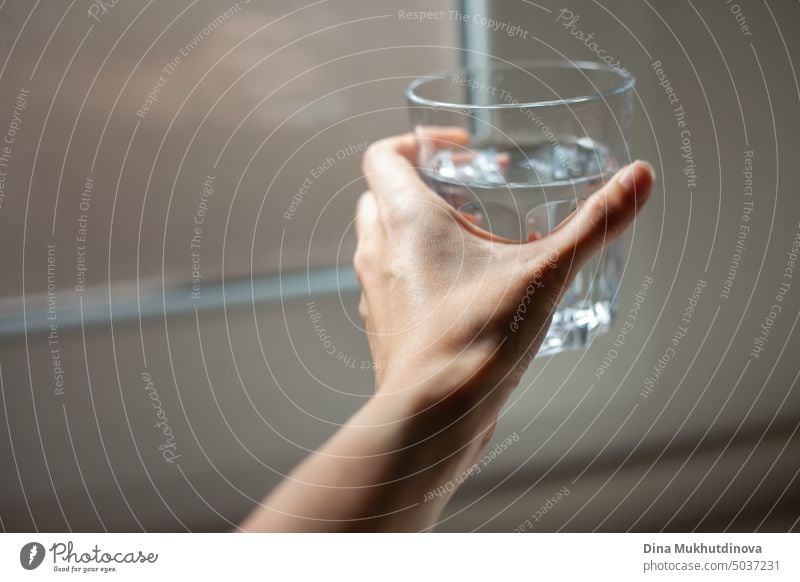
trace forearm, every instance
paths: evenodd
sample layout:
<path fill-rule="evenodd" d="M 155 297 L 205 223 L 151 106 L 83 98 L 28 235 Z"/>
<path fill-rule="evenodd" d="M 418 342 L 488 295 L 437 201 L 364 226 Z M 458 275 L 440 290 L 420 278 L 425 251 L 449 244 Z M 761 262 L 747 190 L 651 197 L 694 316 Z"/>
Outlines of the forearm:
<path fill-rule="evenodd" d="M 458 396 L 437 402 L 429 402 L 408 391 L 376 395 L 321 448 L 297 467 L 244 523 L 243 529 L 251 531 L 417 531 L 429 528 L 437 519 L 448 499 L 443 497 L 426 500 L 426 493 L 444 484 L 473 463 L 476 453 L 482 449 L 488 437 L 491 415 L 486 408 L 489 404 Z"/>

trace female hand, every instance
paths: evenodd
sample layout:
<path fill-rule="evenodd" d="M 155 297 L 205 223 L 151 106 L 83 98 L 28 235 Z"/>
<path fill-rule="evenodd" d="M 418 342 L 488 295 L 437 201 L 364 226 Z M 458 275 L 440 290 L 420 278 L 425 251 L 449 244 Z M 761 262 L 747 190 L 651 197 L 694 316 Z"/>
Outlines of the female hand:
<path fill-rule="evenodd" d="M 367 150 L 364 160 L 364 172 L 370 188 L 359 200 L 356 221 L 358 244 L 353 263 L 363 290 L 360 306 L 375 363 L 378 395 L 391 391 L 421 391 L 416 395 L 432 407 L 457 394 L 471 404 L 481 403 L 496 412 L 519 381 L 546 334 L 554 308 L 580 267 L 604 246 L 612 242 L 628 226 L 649 195 L 654 172 L 645 162 L 636 162 L 622 169 L 600 189 L 589 196 L 568 219 L 542 240 L 524 243 L 501 240 L 476 227 L 423 183 L 415 168 L 416 138 L 409 134 L 378 141 Z M 457 130 L 430 137 L 441 145 L 462 146 L 467 137 Z"/>
<path fill-rule="evenodd" d="M 377 393 L 315 453 L 302 462 L 243 524 L 242 529 L 257 531 L 403 530 L 417 531 L 434 527 L 458 480 L 473 464 L 491 435 L 498 412 L 541 344 L 556 304 L 580 266 L 627 227 L 649 193 L 653 180 L 652 170 L 641 161 L 628 166 L 587 199 L 570 218 L 543 239 L 524 244 L 496 239 L 470 223 L 420 181 L 413 163 L 417 142 L 411 134 L 383 140 L 369 148 L 363 166 L 370 188 L 359 200 L 356 223 L 359 240 L 354 265 L 363 289 L 360 310 L 366 325 L 376 369 Z M 465 135 L 454 132 L 433 137 L 441 142 L 466 143 Z M 446 495 L 430 494 L 445 489 Z"/>

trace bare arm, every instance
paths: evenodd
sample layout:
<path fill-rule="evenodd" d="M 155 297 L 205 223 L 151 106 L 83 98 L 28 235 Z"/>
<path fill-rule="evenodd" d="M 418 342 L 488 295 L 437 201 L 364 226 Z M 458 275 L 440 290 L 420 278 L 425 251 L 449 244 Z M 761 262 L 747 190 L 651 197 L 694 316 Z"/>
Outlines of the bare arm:
<path fill-rule="evenodd" d="M 641 161 L 628 166 L 587 199 L 572 216 L 543 240 L 525 244 L 499 240 L 471 225 L 421 182 L 413 165 L 415 142 L 413 136 L 407 135 L 380 141 L 366 152 L 364 170 L 371 189 L 360 198 L 357 216 L 359 244 L 354 263 L 363 291 L 360 307 L 376 366 L 376 394 L 326 444 L 303 462 L 245 521 L 241 528 L 252 531 L 418 531 L 433 527 L 450 497 L 426 495 L 473 466 L 491 435 L 499 410 L 538 350 L 557 302 L 581 265 L 626 228 L 648 195 L 653 181 L 652 169 Z M 457 144 L 465 138 L 457 133 L 436 138 Z"/>

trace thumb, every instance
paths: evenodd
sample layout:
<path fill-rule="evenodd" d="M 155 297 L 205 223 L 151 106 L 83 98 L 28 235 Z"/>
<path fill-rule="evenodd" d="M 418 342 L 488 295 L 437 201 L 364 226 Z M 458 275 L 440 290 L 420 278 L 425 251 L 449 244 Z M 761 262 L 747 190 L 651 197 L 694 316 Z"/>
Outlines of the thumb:
<path fill-rule="evenodd" d="M 654 169 L 646 162 L 637 161 L 623 168 L 606 184 L 587 198 L 576 211 L 545 238 L 556 255 L 558 263 L 576 270 L 604 247 L 614 241 L 630 224 L 649 196 L 654 180 Z"/>

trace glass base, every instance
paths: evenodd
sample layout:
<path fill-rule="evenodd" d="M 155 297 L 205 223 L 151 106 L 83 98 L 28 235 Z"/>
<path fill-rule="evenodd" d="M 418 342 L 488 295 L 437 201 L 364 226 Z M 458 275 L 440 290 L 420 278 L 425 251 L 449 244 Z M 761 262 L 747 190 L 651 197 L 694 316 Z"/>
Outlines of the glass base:
<path fill-rule="evenodd" d="M 555 313 L 550 327 L 536 357 L 549 355 L 566 351 L 583 349 L 597 336 L 607 332 L 611 329 L 617 307 L 607 300 L 580 307 L 572 307 L 560 306 Z"/>

